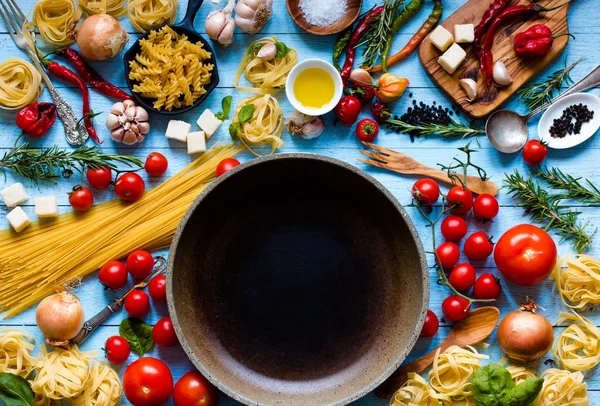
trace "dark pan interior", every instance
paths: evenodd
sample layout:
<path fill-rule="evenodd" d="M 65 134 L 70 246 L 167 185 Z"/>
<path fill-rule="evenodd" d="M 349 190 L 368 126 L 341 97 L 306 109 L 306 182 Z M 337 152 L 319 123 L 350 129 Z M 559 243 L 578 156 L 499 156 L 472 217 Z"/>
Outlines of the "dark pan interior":
<path fill-rule="evenodd" d="M 176 248 L 171 260 L 171 306 L 180 336 L 194 363 L 222 389 L 245 403 L 276 404 L 339 404 L 354 400 L 368 387 L 388 375 L 410 350 L 421 326 L 423 313 L 427 307 L 426 278 L 419 243 L 409 228 L 403 210 L 373 183 L 350 169 L 324 160 L 291 157 L 268 160 L 246 167 L 220 182 L 199 201 L 176 239 Z"/>

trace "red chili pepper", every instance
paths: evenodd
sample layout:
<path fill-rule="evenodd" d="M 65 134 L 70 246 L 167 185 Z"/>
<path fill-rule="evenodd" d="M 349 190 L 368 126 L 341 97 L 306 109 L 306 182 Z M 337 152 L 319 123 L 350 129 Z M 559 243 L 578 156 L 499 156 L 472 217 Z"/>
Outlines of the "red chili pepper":
<path fill-rule="evenodd" d="M 384 103 L 380 102 L 376 102 L 371 109 L 371 113 L 373 117 L 377 122 L 381 124 L 384 123 L 392 116 L 391 111 Z"/>
<path fill-rule="evenodd" d="M 352 125 L 357 119 L 360 113 L 361 109 L 361 104 L 358 98 L 351 96 L 343 96 L 338 103 L 334 109 L 334 113 L 339 120 L 344 124 L 348 126 Z"/>
<path fill-rule="evenodd" d="M 132 96 L 122 90 L 116 86 L 108 82 L 96 71 L 85 60 L 77 51 L 69 47 L 64 47 L 58 51 L 58 54 L 67 58 L 73 65 L 78 74 L 98 90 L 98 91 L 107 96 L 123 100 L 132 99 Z"/>
<path fill-rule="evenodd" d="M 376 88 L 372 85 L 367 83 L 357 82 L 359 81 L 348 80 L 352 87 L 351 94 L 356 97 L 360 100 L 362 104 L 368 104 L 372 102 L 375 97 L 375 92 Z"/>
<path fill-rule="evenodd" d="M 366 118 L 358 122 L 356 129 L 356 133 L 358 138 L 362 141 L 371 142 L 375 139 L 378 134 L 379 127 L 376 121 Z"/>
<path fill-rule="evenodd" d="M 495 0 L 486 11 L 483 15 L 481 20 L 477 26 L 475 30 L 474 43 L 476 47 L 479 47 L 481 41 L 484 37 L 490 25 L 493 21 L 508 5 L 508 0 Z"/>
<path fill-rule="evenodd" d="M 19 112 L 16 117 L 16 125 L 27 135 L 34 138 L 39 138 L 46 133 L 56 120 L 56 107 L 54 104 L 46 102 L 36 102 L 26 107 Z"/>
<path fill-rule="evenodd" d="M 565 35 L 572 35 L 570 34 L 565 34 L 553 35 L 551 29 L 547 26 L 543 24 L 537 24 L 516 35 L 514 39 L 514 48 L 517 55 L 521 57 L 540 56 L 546 55 L 550 50 L 553 44 L 555 38 Z"/>

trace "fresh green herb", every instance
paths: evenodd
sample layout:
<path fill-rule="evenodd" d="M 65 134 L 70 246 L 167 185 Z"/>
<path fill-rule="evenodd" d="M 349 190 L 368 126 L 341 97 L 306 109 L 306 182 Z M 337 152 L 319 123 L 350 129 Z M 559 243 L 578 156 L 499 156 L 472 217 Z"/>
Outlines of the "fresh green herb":
<path fill-rule="evenodd" d="M 600 190 L 589 180 L 585 178 L 585 182 L 589 187 L 589 189 L 580 183 L 581 177 L 577 178 L 563 172 L 558 168 L 550 168 L 544 167 L 539 169 L 537 175 L 546 181 L 554 189 L 563 189 L 567 192 L 558 196 L 561 199 L 565 199 L 569 198 L 576 199 L 583 203 L 600 204 Z"/>
<path fill-rule="evenodd" d="M 127 340 L 132 350 L 137 352 L 141 358 L 145 352 L 147 352 L 151 350 L 154 344 L 152 337 L 152 326 L 136 318 L 126 318 L 121 323 L 119 327 L 119 335 Z"/>
<path fill-rule="evenodd" d="M 8 406 L 32 406 L 34 402 L 34 394 L 28 381 L 22 377 L 9 373 L 0 373 L 0 404 Z"/>
<path fill-rule="evenodd" d="M 231 123 L 229 129 L 229 133 L 233 140 L 236 140 L 241 132 L 241 125 L 248 122 L 252 119 L 254 112 L 255 108 L 254 104 L 249 104 L 242 107 L 238 113 L 237 123 Z"/>
<path fill-rule="evenodd" d="M 478 369 L 473 376 L 471 380 L 471 390 L 477 406 L 526 406 L 531 404 L 538 395 L 542 388 L 544 380 L 543 378 L 531 378 L 517 385 L 513 381 L 509 372 L 503 367 L 497 364 L 490 364 Z"/>
<path fill-rule="evenodd" d="M 462 124 L 454 121 L 447 125 L 435 124 L 428 124 L 424 123 L 417 125 L 412 125 L 396 119 L 391 119 L 386 122 L 388 128 L 396 132 L 403 133 L 415 133 L 420 137 L 435 135 L 439 135 L 444 138 L 449 139 L 470 137 L 485 134 L 485 129 L 469 125 Z"/>
<path fill-rule="evenodd" d="M 290 51 L 290 49 L 282 42 L 275 42 L 275 46 L 277 50 L 275 57 L 276 58 L 283 58 L 287 56 Z"/>
<path fill-rule="evenodd" d="M 225 96 L 222 100 L 221 104 L 222 106 L 222 111 L 215 114 L 215 117 L 222 121 L 226 121 L 229 117 L 229 113 L 231 108 L 232 100 L 232 96 Z"/>
<path fill-rule="evenodd" d="M 258 52 L 262 47 L 265 44 L 261 43 L 253 43 L 248 49 L 247 53 L 251 55 Z"/>
<path fill-rule="evenodd" d="M 349 42 L 350 38 L 352 34 L 352 29 L 349 27 L 343 31 L 338 37 L 334 45 L 332 57 L 332 61 L 335 68 L 339 71 L 341 71 L 341 68 L 339 64 L 339 61 L 347 46 Z"/>
<path fill-rule="evenodd" d="M 394 20 L 398 14 L 398 8 L 404 4 L 404 0 L 385 0 L 383 11 L 379 14 L 366 33 L 362 41 L 356 47 L 366 45 L 363 55 L 363 61 L 361 65 L 370 68 L 376 64 L 384 49 L 388 40 L 388 34 L 391 32 Z"/>

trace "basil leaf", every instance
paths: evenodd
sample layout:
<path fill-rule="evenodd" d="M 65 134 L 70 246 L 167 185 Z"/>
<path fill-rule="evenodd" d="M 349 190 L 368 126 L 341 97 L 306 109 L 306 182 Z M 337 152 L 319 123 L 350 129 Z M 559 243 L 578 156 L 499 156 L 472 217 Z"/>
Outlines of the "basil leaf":
<path fill-rule="evenodd" d="M 252 44 L 248 49 L 248 54 L 253 54 L 261 49 L 264 44 L 262 43 L 254 43 L 256 44 Z"/>
<path fill-rule="evenodd" d="M 138 353 L 142 357 L 144 353 L 150 351 L 154 344 L 152 337 L 152 326 L 136 318 L 127 318 L 122 321 L 119 327 L 119 335 L 127 340 L 130 345 L 131 349 Z"/>
<path fill-rule="evenodd" d="M 34 401 L 34 394 L 28 381 L 21 377 L 10 373 L 0 373 L 0 404 L 8 406 L 32 406 Z"/>
<path fill-rule="evenodd" d="M 506 396 L 503 404 L 506 406 L 527 406 L 534 402 L 541 390 L 544 382 L 544 378 L 531 378 L 513 388 Z"/>
<path fill-rule="evenodd" d="M 239 110 L 238 117 L 239 124 L 241 124 L 249 122 L 252 118 L 254 113 L 255 107 L 253 104 L 249 104 L 244 106 Z"/>
<path fill-rule="evenodd" d="M 497 364 L 489 364 L 477 370 L 473 376 L 471 382 L 471 389 L 477 406 L 504 406 L 504 399 L 507 395 L 515 386 L 510 374 L 505 368 Z"/>
<path fill-rule="evenodd" d="M 275 57 L 276 58 L 283 58 L 287 56 L 290 51 L 290 49 L 282 42 L 275 42 L 275 46 L 277 50 Z"/>
<path fill-rule="evenodd" d="M 229 125 L 229 133 L 231 137 L 234 141 L 238 138 L 241 131 L 241 129 L 240 125 L 233 123 Z"/>
<path fill-rule="evenodd" d="M 229 118 L 229 113 L 231 108 L 232 100 L 232 96 L 225 96 L 222 100 L 221 105 L 222 103 L 222 111 L 214 115 L 220 120 L 223 121 Z"/>

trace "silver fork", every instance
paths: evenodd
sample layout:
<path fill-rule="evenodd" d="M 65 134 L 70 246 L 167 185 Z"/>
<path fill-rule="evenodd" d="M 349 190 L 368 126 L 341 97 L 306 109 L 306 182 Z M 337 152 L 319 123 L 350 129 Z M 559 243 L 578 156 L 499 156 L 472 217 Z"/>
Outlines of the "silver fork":
<path fill-rule="evenodd" d="M 10 35 L 17 46 L 26 52 L 41 75 L 47 87 L 56 106 L 57 112 L 64 125 L 67 142 L 72 145 L 83 145 L 89 135 L 82 124 L 78 121 L 71 107 L 58 92 L 47 75 L 36 53 L 31 49 L 24 36 L 21 28 L 27 19 L 14 0 L 0 0 L 0 16 L 4 22 Z"/>

